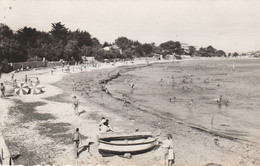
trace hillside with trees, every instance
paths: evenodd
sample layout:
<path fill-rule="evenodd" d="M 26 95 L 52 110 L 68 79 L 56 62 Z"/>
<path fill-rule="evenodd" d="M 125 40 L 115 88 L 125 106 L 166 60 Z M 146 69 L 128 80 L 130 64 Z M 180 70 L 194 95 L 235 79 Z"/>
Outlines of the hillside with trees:
<path fill-rule="evenodd" d="M 193 46 L 190 46 L 186 52 L 179 41 L 167 41 L 157 46 L 153 43 L 141 43 L 138 41 L 134 41 L 125 37 L 119 37 L 112 43 L 104 42 L 102 45 L 97 38 L 91 36 L 89 32 L 80 30 L 72 31 L 60 22 L 50 24 L 52 28 L 49 32 L 45 32 L 26 26 L 15 32 L 8 26 L 4 24 L 0 24 L 0 53 L 1 71 L 4 73 L 8 63 L 42 60 L 44 58 L 48 61 L 57 61 L 61 60 L 70 61 L 81 61 L 81 56 L 91 57 L 95 57 L 96 60 L 101 61 L 105 59 L 113 59 L 117 58 L 122 59 L 131 59 L 137 57 L 150 57 L 156 55 L 185 55 L 207 57 L 211 57 L 215 56 L 219 57 L 228 55 L 224 51 L 216 49 L 211 46 L 204 48 L 197 49 Z"/>

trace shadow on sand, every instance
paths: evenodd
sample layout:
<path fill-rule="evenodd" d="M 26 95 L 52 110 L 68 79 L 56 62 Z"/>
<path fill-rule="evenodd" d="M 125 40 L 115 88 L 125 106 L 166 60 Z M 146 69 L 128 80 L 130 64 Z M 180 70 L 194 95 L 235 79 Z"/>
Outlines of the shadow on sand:
<path fill-rule="evenodd" d="M 90 147 L 93 143 L 94 145 L 94 142 L 89 142 L 88 145 L 83 145 L 80 149 L 78 153 L 79 156 L 82 152 L 83 152 L 87 150 L 87 152 L 90 152 Z"/>
<path fill-rule="evenodd" d="M 83 110 L 80 112 L 78 112 L 78 114 L 79 116 L 87 111 Z"/>

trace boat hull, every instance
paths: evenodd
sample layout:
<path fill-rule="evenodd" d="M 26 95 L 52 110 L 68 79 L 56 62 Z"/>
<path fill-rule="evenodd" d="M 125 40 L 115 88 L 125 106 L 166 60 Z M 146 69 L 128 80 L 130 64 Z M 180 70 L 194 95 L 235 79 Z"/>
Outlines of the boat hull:
<path fill-rule="evenodd" d="M 154 148 L 157 144 L 157 138 L 149 134 L 145 133 L 133 133 L 132 135 L 129 133 L 126 134 L 118 133 L 107 135 L 106 134 L 102 135 L 99 139 L 99 144 L 98 149 L 101 154 L 106 153 L 117 154 L 121 154 L 128 153 L 135 154 L 145 152 L 150 150 Z"/>

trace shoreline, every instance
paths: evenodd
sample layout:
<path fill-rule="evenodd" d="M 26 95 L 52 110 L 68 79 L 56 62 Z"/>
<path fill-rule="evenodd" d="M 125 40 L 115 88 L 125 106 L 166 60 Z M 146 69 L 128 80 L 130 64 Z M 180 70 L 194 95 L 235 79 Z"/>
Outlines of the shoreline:
<path fill-rule="evenodd" d="M 241 140 L 233 139 L 232 137 L 230 138 L 225 138 L 229 136 L 224 135 L 222 136 L 220 135 L 219 137 L 217 134 L 206 131 L 211 135 L 208 137 L 212 137 L 215 138 L 216 136 L 218 140 L 220 138 L 225 140 L 228 139 L 228 142 L 235 142 L 239 144 L 251 144 L 253 147 L 255 144 L 256 143 Z M 200 129 L 199 129 L 193 126 L 188 126 L 188 125 L 178 121 L 173 122 L 176 123 L 173 125 L 180 124 L 181 128 L 184 127 L 184 128 L 188 128 L 187 131 L 190 128 L 194 128 L 198 131 L 195 131 L 196 134 L 197 132 L 200 133 L 206 134 L 204 133 L 207 132 Z M 147 108 L 144 108 L 144 110 L 141 110 L 145 115 L 150 114 L 150 116 L 156 116 L 161 117 L 158 119 L 163 119 L 163 115 L 159 116 L 157 115 L 161 113 L 152 114 L 149 109 L 147 111 Z M 129 116 L 127 113 L 127 112 L 118 111 L 118 108 L 114 108 L 116 113 L 119 114 L 120 114 L 121 112 L 122 116 L 127 117 Z M 114 109 L 108 106 L 110 105 L 102 104 L 101 106 L 106 108 L 106 110 L 112 110 Z M 114 98 L 115 100 L 119 100 L 121 102 L 123 101 L 117 98 Z M 134 118 L 130 116 L 130 117 L 129 120 L 133 120 Z M 165 121 L 171 121 L 171 119 L 168 119 L 168 120 L 164 118 Z M 101 104 L 100 101 L 93 101 L 100 104 Z M 140 109 L 140 107 L 135 107 L 135 109 Z M 133 114 L 137 112 L 132 112 Z M 107 95 L 110 96 L 113 98 L 111 95 Z M 88 100 L 92 100 L 92 101 L 94 100 L 90 99 Z M 191 129 L 192 130 L 194 130 L 195 129 Z M 82 78 L 81 81 L 82 83 Z M 136 120 L 135 122 L 137 122 Z M 150 123 L 149 125 L 151 125 Z M 109 81 L 109 78 L 108 79 Z M 167 115 L 166 116 L 167 118 Z"/>
<path fill-rule="evenodd" d="M 251 143 L 259 146 L 260 144 L 259 142 L 255 142 L 251 140 L 245 139 L 226 133 L 219 131 L 213 131 L 207 127 L 194 124 L 183 121 L 172 115 L 171 118 L 177 123 L 182 124 L 194 129 L 202 132 L 206 132 L 212 135 L 213 136 L 217 136 L 228 139 L 233 140 L 239 141 L 247 143 Z M 162 118 L 170 115 L 165 115 L 161 112 L 159 112 L 150 108 L 148 108 L 144 106 L 138 105 L 134 103 L 131 102 L 131 106 L 132 106 L 139 110 L 147 113 L 152 114 L 161 118 Z M 125 73 L 130 71 L 131 70 L 136 70 L 134 69 L 140 68 L 147 67 L 147 65 L 142 65 L 144 66 L 121 66 L 113 70 L 119 73 Z M 118 74 L 115 76 L 109 76 L 105 79 L 100 79 L 102 80 L 98 81 L 100 85 L 105 85 L 109 84 L 111 80 L 117 79 L 122 76 L 120 75 L 122 74 Z M 109 94 L 109 96 L 110 96 L 116 100 L 120 101 L 118 102 L 122 102 L 125 100 L 124 99 L 114 95 L 115 94 Z M 176 62 L 165 62 L 167 63 L 162 63 L 161 64 L 174 63 Z M 100 88 L 99 93 L 102 93 L 102 91 Z M 152 65 L 160 64 L 160 63 L 155 63 Z M 97 102 L 95 99 L 91 101 Z"/>
<path fill-rule="evenodd" d="M 173 133 L 176 139 L 174 145 L 176 144 L 175 151 L 177 165 L 187 164 L 187 165 L 196 163 L 200 165 L 209 163 L 210 161 L 221 164 L 241 165 L 234 159 L 242 155 L 240 162 L 256 163 L 260 162 L 256 157 L 254 160 L 254 155 L 248 158 L 246 153 L 244 152 L 238 154 L 236 151 L 240 151 L 249 147 L 252 151 L 256 145 L 248 143 L 244 143 L 239 141 L 229 140 L 200 131 L 196 131 L 185 124 L 180 124 L 180 122 L 172 122 L 171 119 L 162 118 L 145 111 L 145 112 L 139 110 L 133 106 L 133 111 L 124 111 L 120 110 L 122 105 L 99 90 L 100 86 L 99 83 L 106 74 L 101 71 L 102 69 L 88 71 L 80 73 L 65 74 L 60 78 L 59 82 L 53 80 L 50 86 L 56 86 L 56 88 L 66 89 L 68 92 L 59 91 L 54 95 L 49 96 L 47 95 L 38 95 L 48 104 L 52 104 L 52 109 L 58 104 L 58 108 L 63 108 L 65 103 L 70 102 L 72 94 L 77 94 L 80 98 L 82 109 L 85 109 L 86 114 L 83 113 L 79 120 L 67 113 L 67 117 L 54 117 L 65 123 L 70 122 L 71 129 L 77 124 L 83 128 L 84 125 L 76 122 L 81 121 L 82 124 L 87 118 L 87 120 L 92 127 L 96 129 L 101 116 L 110 117 L 112 126 L 120 126 L 119 130 L 135 130 L 136 128 L 141 129 L 158 129 L 163 130 L 163 135 L 168 132 Z M 89 92 L 90 95 L 74 92 L 71 87 L 74 82 L 68 82 L 74 79 L 72 78 L 77 78 L 82 81 L 83 77 L 77 77 L 81 75 L 87 75 L 88 79 L 97 78 L 88 84 L 93 84 L 92 88 L 93 92 Z M 97 161 L 106 163 L 105 165 L 112 163 L 118 163 L 122 162 L 122 159 L 115 158 L 105 159 L 97 157 L 93 163 Z M 63 159 L 61 154 L 59 157 L 53 157 L 66 164 L 73 163 L 79 163 L 74 161 Z M 106 104 L 102 104 L 103 100 L 108 100 L 108 102 L 115 102 L 116 108 L 112 108 Z M 155 152 L 152 152 L 147 155 L 154 162 L 156 161 L 156 156 Z M 51 110 L 43 110 L 36 107 L 36 110 L 42 113 L 47 113 L 54 114 Z M 199 148 L 202 157 L 198 158 L 197 154 L 189 154 L 196 151 L 196 148 Z M 230 145 L 235 146 L 232 150 L 235 154 L 230 155 L 230 150 L 228 150 Z M 136 160 L 141 160 L 137 155 L 132 160 L 138 163 Z M 219 145 L 223 148 L 225 152 L 219 152 Z M 55 111 L 55 115 L 60 116 L 61 111 Z M 114 67 L 111 69 L 103 69 L 109 71 L 118 70 Z M 219 157 L 224 154 L 228 154 L 225 159 Z M 32 97 L 26 97 L 28 98 L 24 101 L 31 101 Z M 209 150 L 205 145 L 209 145 L 213 150 Z M 209 155 L 205 149 L 213 152 Z M 187 148 L 189 152 L 183 151 L 183 148 Z M 98 98 L 97 103 L 93 103 L 93 97 L 95 101 Z M 73 118 L 72 122 L 67 118 Z M 88 133 L 88 130 L 84 130 L 84 133 Z M 148 157 L 145 154 L 139 156 Z M 96 152 L 93 155 L 99 156 Z M 149 119 L 152 121 L 147 121 L 144 119 Z M 122 122 L 127 122 L 127 124 L 122 124 Z M 136 67 L 131 65 L 129 68 Z M 171 129 L 173 125 L 175 129 Z M 65 104 L 69 106 L 71 104 Z M 256 147 L 257 150 L 260 147 Z M 86 157 L 90 158 L 92 157 L 88 156 Z M 70 108 L 65 110 L 72 109 Z M 82 91 L 82 89 L 78 91 Z"/>

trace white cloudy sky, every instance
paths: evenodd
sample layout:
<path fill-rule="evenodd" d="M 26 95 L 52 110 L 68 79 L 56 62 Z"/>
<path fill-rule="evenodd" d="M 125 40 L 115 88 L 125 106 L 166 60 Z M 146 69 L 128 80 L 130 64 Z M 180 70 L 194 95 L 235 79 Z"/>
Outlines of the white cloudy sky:
<path fill-rule="evenodd" d="M 27 26 L 35 28 L 39 30 L 48 31 L 51 29 L 51 23 L 58 22 L 62 22 L 68 28 L 72 30 L 80 29 L 88 31 L 92 36 L 96 37 L 102 42 L 106 41 L 113 42 L 118 36 L 124 36 L 134 40 L 138 40 L 143 43 L 146 42 L 155 42 L 157 45 L 163 42 L 170 40 L 185 42 L 199 47 L 211 45 L 215 48 L 230 52 L 243 52 L 260 50 L 260 1 L 256 0 L 0 0 L 0 22 L 7 24 L 14 30 Z"/>

